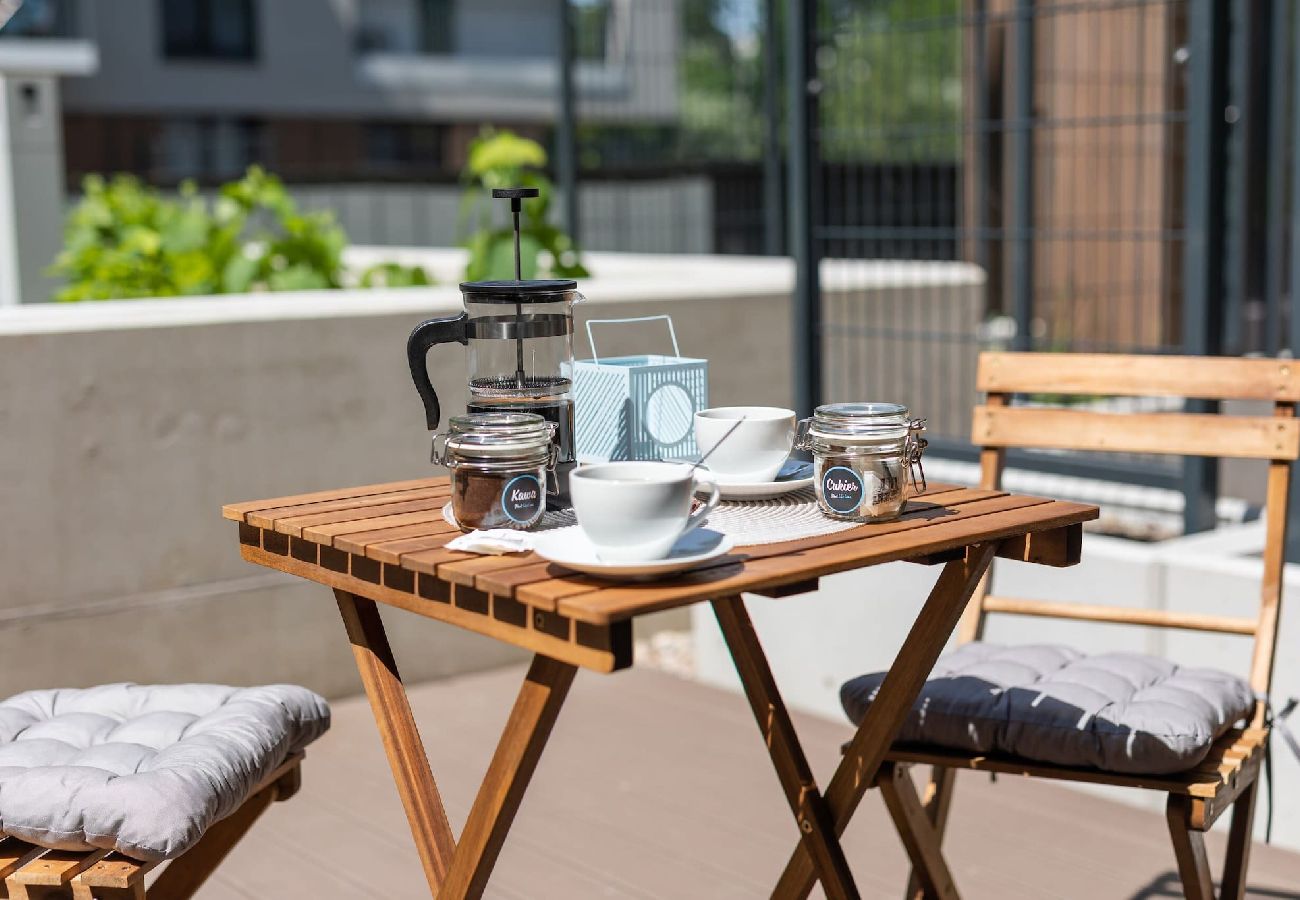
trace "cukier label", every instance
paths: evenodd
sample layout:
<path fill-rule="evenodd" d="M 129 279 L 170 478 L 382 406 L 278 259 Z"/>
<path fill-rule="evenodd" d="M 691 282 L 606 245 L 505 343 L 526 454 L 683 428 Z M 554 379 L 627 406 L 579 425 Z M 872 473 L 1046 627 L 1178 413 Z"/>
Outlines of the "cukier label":
<path fill-rule="evenodd" d="M 538 478 L 532 475 L 520 475 L 508 482 L 503 490 L 501 502 L 505 514 L 514 522 L 524 524 L 531 522 L 541 510 L 544 499 L 544 492 Z"/>
<path fill-rule="evenodd" d="M 822 492 L 825 503 L 834 511 L 846 514 L 855 512 L 863 503 L 864 487 L 861 477 L 853 469 L 837 466 L 825 471 L 822 480 Z"/>

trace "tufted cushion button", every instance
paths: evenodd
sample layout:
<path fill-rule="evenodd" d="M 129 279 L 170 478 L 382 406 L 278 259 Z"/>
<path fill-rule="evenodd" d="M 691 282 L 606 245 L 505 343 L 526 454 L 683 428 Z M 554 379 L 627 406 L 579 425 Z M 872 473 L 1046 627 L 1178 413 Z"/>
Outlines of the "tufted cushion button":
<path fill-rule="evenodd" d="M 289 685 L 243 688 L 214 685 L 142 685 L 116 684 L 92 688 L 25 692 L 0 703 L 0 832 L 43 846 L 66 850 L 112 849 L 141 860 L 172 859 L 191 847 L 211 824 L 235 811 L 284 760 L 320 736 L 330 725 L 326 701 L 306 689 Z"/>
<path fill-rule="evenodd" d="M 1091 655 L 1060 645 L 1005 646 L 973 641 L 940 658 L 906 721 L 899 740 L 982 753 L 999 752 L 1037 761 L 1133 774 L 1163 774 L 1190 769 L 1204 759 L 1214 741 L 1240 719 L 1251 716 L 1256 700 L 1246 681 L 1218 670 L 1182 667 L 1160 657 L 1122 653 Z M 851 721 L 861 722 L 883 680 L 883 673 L 873 673 L 848 681 L 841 689 L 842 704 Z"/>

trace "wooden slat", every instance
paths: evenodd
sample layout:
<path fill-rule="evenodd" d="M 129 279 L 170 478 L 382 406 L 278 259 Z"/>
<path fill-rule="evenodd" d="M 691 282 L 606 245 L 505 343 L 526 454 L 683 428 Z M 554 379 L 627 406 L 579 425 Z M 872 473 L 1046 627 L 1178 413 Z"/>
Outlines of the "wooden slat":
<path fill-rule="evenodd" d="M 968 501 L 952 507 L 916 500 L 899 519 L 889 522 L 866 524 L 853 529 L 794 541 L 738 548 L 735 552 L 693 572 L 690 578 L 713 577 L 720 569 L 735 569 L 742 562 L 783 556 L 926 527 L 941 519 L 953 519 L 1044 502 L 1041 498 L 1010 497 L 1000 492 L 971 490 L 962 499 Z M 562 598 L 609 586 L 608 582 L 571 573 L 565 574 L 561 567 L 552 567 L 543 577 L 531 582 L 522 582 L 516 586 L 516 596 L 528 603 L 546 608 Z M 563 573 L 555 578 L 556 571 Z"/>
<path fill-rule="evenodd" d="M 1208 399 L 1300 400 L 1300 366 L 1294 360 L 1177 356 L 1052 353 L 982 353 L 978 362 L 977 390 L 988 392 L 1129 396 L 1167 396 Z"/>
<path fill-rule="evenodd" d="M 438 537 L 447 542 L 460 534 L 460 530 L 444 521 L 435 521 L 378 529 L 336 536 L 332 545 L 346 552 L 367 556 L 378 561 L 397 563 L 401 557 L 382 559 L 370 553 L 370 548 L 377 544 L 381 545 L 400 540 L 408 540 L 412 538 L 423 538 Z"/>
<path fill-rule="evenodd" d="M 896 520 L 865 524 L 838 532 L 781 542 L 737 547 L 749 558 L 761 558 L 802 552 L 809 549 L 847 542 L 864 538 L 924 527 L 934 520 L 948 516 L 952 510 L 963 508 L 975 502 L 1007 498 L 1006 492 L 964 488 L 932 499 L 927 495 L 908 500 L 903 512 Z M 1010 500 L 1011 505 L 1024 505 L 1017 500 Z M 1045 498 L 1030 498 L 1037 501 Z"/>
<path fill-rule="evenodd" d="M 1222 783 L 1216 776 L 1199 774 L 1194 777 L 1134 775 L 1060 766 L 1017 759 L 995 757 L 937 748 L 896 746 L 889 752 L 889 759 L 894 762 L 945 766 L 949 768 L 1039 777 L 1060 780 L 1112 785 L 1212 797 Z"/>
<path fill-rule="evenodd" d="M 247 514 L 256 511 L 278 507 L 354 498 L 436 486 L 449 483 L 446 477 L 442 476 L 321 491 L 311 493 L 235 503 L 223 506 L 222 513 L 224 518 L 236 521 L 244 521 Z"/>
<path fill-rule="evenodd" d="M 1062 766 L 1015 758 L 991 756 L 935 747 L 895 746 L 888 757 L 895 762 L 934 765 L 951 768 L 1034 776 L 1054 779 L 1150 789 L 1206 799 L 1214 799 L 1231 783 L 1224 775 L 1232 776 L 1259 762 L 1268 729 L 1249 728 L 1242 730 L 1234 729 L 1220 738 L 1200 766 L 1186 772 L 1163 775 L 1142 775 L 1104 772 L 1093 769 Z M 1234 750 L 1244 751 L 1247 755 L 1225 763 L 1226 754 Z"/>
<path fill-rule="evenodd" d="M 609 626 L 595 625 L 591 634 L 580 633 L 572 640 L 532 629 L 527 621 L 520 627 L 495 619 L 484 613 L 472 611 L 450 603 L 427 600 L 417 593 L 390 588 L 287 556 L 278 555 L 249 545 L 241 545 L 241 555 L 247 561 L 291 574 L 401 609 L 451 624 L 538 653 L 596 671 L 611 672 L 631 665 L 630 622 L 615 623 Z"/>
<path fill-rule="evenodd" d="M 1295 460 L 1300 453 L 1300 420 L 1265 417 L 1228 416 L 1211 414 L 1117 414 L 1049 408 L 978 406 L 973 412 L 972 441 L 978 445 L 990 446 L 1246 458 Z"/>
<path fill-rule="evenodd" d="M 423 574 L 436 575 L 438 565 L 455 560 L 468 559 L 474 558 L 477 554 L 448 550 L 441 546 L 437 548 L 404 554 L 401 558 L 401 567 Z"/>
<path fill-rule="evenodd" d="M 119 853 L 113 852 L 99 860 L 73 879 L 73 885 L 124 890 L 141 883 L 148 872 L 158 865 L 156 862 L 145 862 L 132 859 Z"/>
<path fill-rule="evenodd" d="M 548 561 L 536 561 L 528 565 L 478 574 L 475 579 L 475 586 L 485 592 L 513 596 L 517 588 L 523 585 L 549 580 L 563 574 L 563 570 Z"/>
<path fill-rule="evenodd" d="M 335 537 L 367 531 L 412 524 L 435 523 L 444 521 L 441 511 L 441 504 L 436 508 L 328 524 L 310 526 L 303 529 L 301 535 L 304 539 L 331 546 Z"/>
<path fill-rule="evenodd" d="M 449 484 L 438 484 L 431 487 L 390 492 L 367 496 L 270 508 L 247 513 L 245 519 L 247 523 L 262 528 L 274 528 L 275 520 L 295 516 L 371 507 L 389 503 L 437 497 L 450 497 L 450 488 Z"/>
<path fill-rule="evenodd" d="M 542 559 L 534 553 L 477 556 L 468 560 L 447 562 L 438 566 L 437 571 L 439 577 L 447 581 L 468 586 L 476 586 L 476 578 L 480 574 L 509 570 L 538 563 Z"/>
<path fill-rule="evenodd" d="M 42 848 L 13 837 L 5 836 L 0 838 L 0 882 L 15 871 L 21 868 L 28 862 L 44 852 Z"/>
<path fill-rule="evenodd" d="M 1257 623 L 1254 619 L 1172 611 L 1014 598 L 998 596 L 987 596 L 984 601 L 984 611 L 1030 616 L 1164 627 L 1246 635 L 1254 635 Z"/>
<path fill-rule="evenodd" d="M 82 851 L 49 850 L 28 862 L 8 877 L 9 882 L 24 885 L 47 886 L 57 886 L 69 884 L 72 878 L 106 855 L 110 851 L 104 850 Z"/>
<path fill-rule="evenodd" d="M 850 529 L 819 537 L 779 543 L 738 548 L 747 558 L 778 555 L 858 539 L 868 534 L 882 534 L 917 527 L 924 517 L 937 515 L 939 509 L 952 508 L 978 500 L 1006 496 L 1001 492 L 985 491 L 948 485 L 935 485 L 936 489 L 909 502 L 909 506 L 902 516 L 894 522 L 865 525 L 860 529 Z M 527 565 L 507 565 L 475 573 L 474 585 L 483 591 L 511 595 L 520 587 L 557 578 L 574 577 L 561 568 L 533 558 Z M 939 500 L 939 494 L 944 495 L 942 505 Z"/>
<path fill-rule="evenodd" d="M 312 534 L 321 534 L 326 526 L 341 526 L 332 534 L 353 533 L 366 530 L 366 526 L 352 527 L 353 523 L 367 522 L 404 513 L 423 512 L 438 512 L 437 517 L 431 520 L 446 522 L 440 513 L 447 501 L 443 495 L 435 497 L 389 503 L 381 505 L 275 519 L 274 531 L 296 537 L 302 536 L 310 529 Z"/>
<path fill-rule="evenodd" d="M 1096 517 L 1096 507 L 1034 498 L 1001 498 L 985 502 L 989 504 L 1020 501 L 1024 506 L 992 512 L 981 509 L 981 504 L 970 504 L 948 517 L 935 519 L 927 527 L 812 549 L 793 557 L 785 556 L 752 559 L 740 565 L 701 570 L 665 584 L 626 585 L 563 597 L 558 604 L 559 612 L 586 621 L 601 623 L 668 608 L 723 594 L 738 593 L 758 587 L 769 587 L 871 565 L 906 559 L 983 541 L 994 541 L 1030 530 L 1043 530 L 1071 526 Z M 532 584 L 518 591 L 518 598 L 529 603 L 540 592 Z"/>
<path fill-rule="evenodd" d="M 367 544 L 365 550 L 366 556 L 377 561 L 393 565 L 401 564 L 406 556 L 410 556 L 414 559 L 432 551 L 442 552 L 450 558 L 453 554 L 462 558 L 468 555 L 443 550 L 444 546 L 453 539 L 458 536 L 459 532 L 436 532 L 422 536 Z M 413 571 L 419 571 L 414 564 L 406 567 Z M 436 571 L 436 561 L 431 566 L 430 571 Z"/>

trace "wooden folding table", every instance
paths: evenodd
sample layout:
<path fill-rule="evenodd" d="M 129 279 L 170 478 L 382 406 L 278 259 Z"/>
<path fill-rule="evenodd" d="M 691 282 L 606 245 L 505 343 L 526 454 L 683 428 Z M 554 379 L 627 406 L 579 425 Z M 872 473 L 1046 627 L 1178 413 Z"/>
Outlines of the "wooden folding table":
<path fill-rule="evenodd" d="M 973 591 L 995 555 L 1062 567 L 1078 562 L 1083 522 L 1097 517 L 1096 507 L 1000 492 L 939 485 L 910 502 L 901 519 L 789 542 L 738 548 L 707 568 L 652 583 L 613 583 L 569 573 L 532 555 L 480 556 L 450 551 L 443 546 L 456 535 L 440 513 L 450 494 L 446 478 L 431 478 L 233 504 L 223 508 L 224 516 L 237 522 L 243 558 L 333 588 L 432 894 L 440 898 L 480 897 L 578 667 L 609 674 L 632 664 L 632 621 L 636 616 L 704 601 L 711 602 L 797 825 L 798 842 L 773 897 L 804 897 L 818 878 L 831 899 L 859 896 L 838 838 L 866 790 L 876 783 L 883 759 Z M 875 699 L 824 793 L 817 786 L 745 607 L 742 592 L 781 597 L 813 592 L 820 576 L 900 560 L 944 566 Z M 377 608 L 377 602 L 442 621 L 530 650 L 535 656 L 459 840 L 453 836 Z M 912 859 L 939 854 L 915 819 L 924 815 L 909 778 L 888 784 L 889 809 Z M 930 885 L 934 894 L 954 895 L 949 885 Z"/>

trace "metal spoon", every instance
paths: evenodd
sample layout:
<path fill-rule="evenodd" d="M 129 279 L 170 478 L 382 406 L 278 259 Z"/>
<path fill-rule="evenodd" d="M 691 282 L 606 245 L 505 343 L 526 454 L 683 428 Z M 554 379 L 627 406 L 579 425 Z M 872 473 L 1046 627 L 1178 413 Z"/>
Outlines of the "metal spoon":
<path fill-rule="evenodd" d="M 748 416 L 742 415 L 719 439 L 709 451 L 702 455 L 691 467 L 692 472 L 696 469 L 730 437 Z"/>

